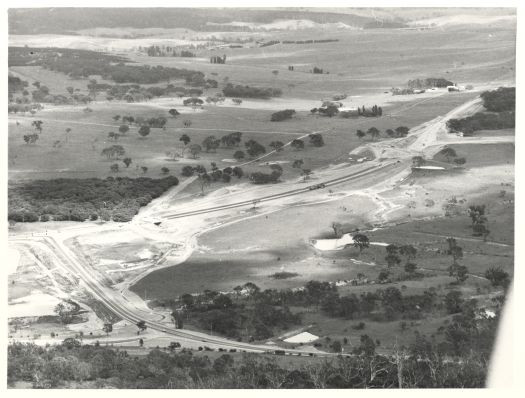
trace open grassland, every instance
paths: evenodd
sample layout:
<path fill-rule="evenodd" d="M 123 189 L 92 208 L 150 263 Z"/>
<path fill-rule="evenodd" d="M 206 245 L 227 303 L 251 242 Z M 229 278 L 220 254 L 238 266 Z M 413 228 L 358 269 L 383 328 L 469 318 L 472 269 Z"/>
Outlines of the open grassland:
<path fill-rule="evenodd" d="M 358 95 L 374 90 L 381 92 L 395 86 L 404 86 L 408 80 L 418 77 L 438 75 L 459 83 L 483 84 L 503 76 L 513 78 L 515 42 L 513 30 L 486 27 L 473 32 L 457 28 L 438 29 L 427 31 L 404 31 L 392 29 L 382 29 L 370 31 L 339 31 L 331 33 L 341 40 L 333 43 L 304 45 L 282 44 L 260 48 L 222 49 L 211 51 L 198 51 L 195 59 L 163 57 L 132 56 L 133 61 L 146 64 L 192 68 L 209 74 L 216 73 L 219 81 L 228 76 L 230 81 L 256 85 L 265 85 L 269 82 L 283 89 L 284 94 L 304 98 L 319 99 L 336 92 L 344 92 L 350 95 Z M 288 40 L 292 34 L 296 40 L 315 33 L 303 32 L 286 33 L 280 32 L 268 40 Z M 223 65 L 209 64 L 209 56 L 227 55 L 227 63 Z M 309 72 L 315 65 L 330 73 L 316 75 Z M 292 73 L 287 69 L 289 65 L 294 65 L 295 69 Z M 272 70 L 280 71 L 274 76 Z"/>
<path fill-rule="evenodd" d="M 325 147 L 313 148 L 305 138 L 306 150 L 299 151 L 289 148 L 266 159 L 283 162 L 285 179 L 300 173 L 296 170 L 291 170 L 291 165 L 295 159 L 303 159 L 305 167 L 312 169 L 347 159 L 347 153 L 363 143 L 355 135 L 356 129 L 366 130 L 373 126 L 382 131 L 402 125 L 412 127 L 445 113 L 467 100 L 474 97 L 477 93 L 461 93 L 399 103 L 393 103 L 384 112 L 393 115 L 376 118 L 345 119 L 338 117 L 313 116 L 308 112 L 298 112 L 293 119 L 281 122 L 269 122 L 272 111 L 239 107 L 205 106 L 204 110 L 193 111 L 176 105 L 180 100 L 174 100 L 174 107 L 185 113 L 173 119 L 167 113 L 171 106 L 168 102 L 158 106 L 155 102 L 135 104 L 113 102 L 94 103 L 88 106 L 94 111 L 85 113 L 83 106 L 51 107 L 31 117 L 13 116 L 9 127 L 9 178 L 14 180 L 65 177 L 86 178 L 116 175 L 109 170 L 114 161 L 101 156 L 102 149 L 115 144 L 122 145 L 133 162 L 127 169 L 121 161 L 118 175 L 134 177 L 142 175 L 141 166 L 149 167 L 146 176 L 158 177 L 163 166 L 179 177 L 182 166 L 216 162 L 219 167 L 233 166 L 231 162 L 222 160 L 233 158 L 233 154 L 237 149 L 245 150 L 244 145 L 239 148 L 220 148 L 214 153 L 202 152 L 196 160 L 187 154 L 186 158 L 171 158 L 166 152 L 183 152 L 184 146 L 179 139 L 182 134 L 189 134 L 192 143 L 201 144 L 206 137 L 213 135 L 219 138 L 234 131 L 243 131 L 243 142 L 254 139 L 270 150 L 268 146 L 272 141 L 288 142 L 310 132 L 323 131 Z M 108 139 L 108 132 L 117 132 L 120 124 L 111 118 L 116 115 L 142 116 L 146 118 L 162 116 L 169 118 L 165 130 L 152 128 L 149 136 L 142 138 L 138 135 L 138 127 L 134 126 L 116 142 Z M 43 133 L 35 144 L 25 144 L 22 136 L 35 132 L 30 123 L 34 120 L 43 120 Z M 185 128 L 183 124 L 184 120 L 191 120 L 191 127 Z M 55 141 L 61 141 L 61 148 L 54 147 Z M 66 138 L 66 128 L 73 130 Z M 255 162 L 255 167 L 245 171 L 260 169 Z M 312 107 L 318 106 L 318 102 L 312 101 Z"/>

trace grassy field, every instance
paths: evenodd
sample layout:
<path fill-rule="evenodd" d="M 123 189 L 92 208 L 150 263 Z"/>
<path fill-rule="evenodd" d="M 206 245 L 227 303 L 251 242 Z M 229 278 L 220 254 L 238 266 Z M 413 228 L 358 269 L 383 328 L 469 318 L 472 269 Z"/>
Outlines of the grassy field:
<path fill-rule="evenodd" d="M 484 144 L 474 144 L 448 145 L 453 149 L 454 149 L 459 157 L 464 157 L 466 161 L 465 167 L 474 167 L 495 165 L 504 163 L 505 164 L 514 164 L 515 158 L 515 145 L 512 143 Z M 437 154 L 434 159 L 442 161 L 446 161 L 445 157 L 439 154 Z M 493 130 L 492 133 L 496 133 Z"/>
<path fill-rule="evenodd" d="M 370 31 L 349 31 L 327 32 L 319 38 L 336 36 L 340 41 L 336 43 L 304 45 L 283 44 L 261 48 L 225 49 L 214 51 L 197 51 L 198 59 L 164 58 L 137 56 L 131 58 L 136 62 L 169 66 L 190 67 L 208 73 L 217 73 L 218 81 L 228 76 L 231 81 L 247 84 L 264 85 L 270 83 L 285 88 L 285 95 L 297 97 L 318 99 L 334 93 L 344 92 L 355 96 L 373 90 L 380 92 L 393 86 L 404 86 L 409 79 L 437 75 L 462 83 L 481 84 L 504 76 L 513 78 L 515 40 L 513 31 L 502 28 L 480 28 L 476 31 L 455 28 L 439 29 L 421 32 L 390 29 L 381 29 Z M 278 32 L 268 39 L 283 40 L 312 38 L 317 32 Z M 227 63 L 223 65 L 209 64 L 208 58 L 217 54 L 227 56 Z M 330 74 L 316 75 L 307 73 L 315 66 L 322 68 Z M 295 71 L 290 73 L 287 69 L 288 65 L 295 65 Z M 279 70 L 278 76 L 274 76 L 271 70 Z M 296 86 L 288 91 L 289 84 Z"/>
<path fill-rule="evenodd" d="M 397 115 L 378 118 L 345 119 L 336 117 L 311 116 L 309 112 L 300 112 L 291 120 L 280 122 L 269 122 L 272 111 L 231 107 L 207 106 L 202 112 L 175 106 L 185 113 L 173 119 L 166 113 L 171 105 L 110 103 L 94 103 L 89 106 L 94 112 L 84 112 L 82 107 L 53 108 L 31 117 L 12 116 L 12 120 L 20 121 L 19 127 L 14 123 L 9 123 L 9 178 L 13 180 L 65 177 L 104 177 L 115 174 L 110 171 L 110 165 L 116 163 L 100 155 L 102 148 L 115 144 L 122 145 L 133 162 L 128 169 L 120 162 L 122 176 L 137 176 L 143 174 L 138 166 L 146 166 L 149 170 L 147 176 L 159 176 L 163 166 L 179 177 L 183 165 L 196 163 L 208 165 L 215 161 L 221 168 L 232 165 L 222 159 L 231 159 L 235 150 L 244 148 L 218 149 L 216 153 L 201 153 L 198 159 L 180 159 L 174 160 L 165 154 L 169 151 L 182 151 L 184 145 L 178 140 L 183 133 L 189 134 L 192 143 L 200 144 L 210 134 L 219 138 L 231 131 L 243 131 L 243 142 L 254 138 L 268 149 L 269 142 L 277 140 L 286 142 L 312 131 L 324 131 L 325 147 L 315 148 L 306 143 L 306 150 L 298 151 L 288 148 L 266 160 L 284 161 L 285 173 L 282 178 L 298 175 L 300 171 L 290 169 L 294 159 L 304 159 L 304 167 L 312 169 L 336 162 L 346 160 L 346 154 L 363 143 L 355 136 L 356 129 L 366 130 L 374 125 L 382 131 L 402 125 L 413 127 L 423 122 L 443 114 L 476 95 L 475 93 L 464 93 L 457 95 L 445 95 L 422 101 L 415 99 L 409 102 L 393 104 L 387 111 Z M 116 114 L 149 117 L 165 116 L 169 118 L 165 129 L 152 129 L 149 137 L 141 138 L 137 133 L 138 128 L 134 126 L 116 142 L 108 140 L 107 135 L 110 131 L 118 132 L 119 123 L 111 119 Z M 43 132 L 36 144 L 24 144 L 23 135 L 34 132 L 30 124 L 33 120 L 43 120 Z M 191 128 L 185 128 L 182 122 L 187 119 L 192 121 Z M 62 148 L 52 147 L 57 139 L 61 141 Z M 72 128 L 67 142 L 65 128 Z M 312 102 L 312 107 L 318 106 L 317 102 Z"/>

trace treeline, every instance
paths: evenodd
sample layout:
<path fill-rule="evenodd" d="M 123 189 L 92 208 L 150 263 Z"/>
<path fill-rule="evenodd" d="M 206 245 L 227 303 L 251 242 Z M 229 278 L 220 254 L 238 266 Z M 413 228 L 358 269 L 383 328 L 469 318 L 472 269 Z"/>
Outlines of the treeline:
<path fill-rule="evenodd" d="M 268 87 L 266 88 L 256 87 L 245 85 L 233 85 L 232 83 L 228 83 L 222 91 L 223 91 L 224 96 L 228 97 L 249 98 L 258 98 L 267 99 L 273 97 L 278 97 L 282 95 L 282 90 L 277 88 L 272 88 Z"/>
<path fill-rule="evenodd" d="M 448 86 L 452 86 L 455 84 L 447 79 L 441 78 L 428 78 L 424 79 L 419 79 L 409 80 L 407 86 L 413 89 L 423 89 L 435 87 L 441 88 L 445 88 Z"/>
<path fill-rule="evenodd" d="M 106 221 L 112 220 L 118 222 L 130 221 L 140 208 L 159 196 L 171 187 L 178 185 L 178 179 L 172 176 L 160 179 L 154 179 L 143 177 L 134 179 L 126 177 L 108 177 L 104 179 L 93 178 L 89 179 L 64 179 L 36 180 L 24 183 L 10 185 L 8 192 L 8 219 L 15 222 L 76 221 L 81 221 L 102 219 Z"/>
<path fill-rule="evenodd" d="M 15 93 L 15 92 L 22 91 L 28 86 L 28 82 L 21 79 L 15 76 L 9 74 L 8 77 L 8 91 L 9 95 L 11 95 Z"/>
<path fill-rule="evenodd" d="M 355 347 L 360 353 L 352 357 L 339 357 L 298 364 L 282 361 L 257 354 L 244 354 L 239 357 L 225 353 L 215 359 L 202 355 L 195 355 L 189 350 L 175 351 L 156 349 L 146 355 L 134 356 L 123 350 L 100 346 L 82 345 L 79 340 L 70 339 L 57 346 L 42 347 L 31 344 L 13 343 L 8 345 L 7 370 L 7 381 L 9 386 L 16 387 L 17 382 L 31 383 L 33 388 L 70 388 L 75 387 L 137 389 L 179 389 L 214 388 L 247 389 L 280 388 L 284 389 L 375 388 L 480 388 L 485 386 L 488 363 L 488 355 L 475 350 L 459 359 L 451 359 L 436 351 L 431 340 L 419 334 L 415 342 L 401 351 L 401 355 L 377 355 L 370 346 L 370 338 L 363 334 L 360 344 Z"/>
<path fill-rule="evenodd" d="M 98 75 L 107 80 L 111 80 L 120 83 L 152 84 L 173 79 L 184 79 L 189 84 L 197 86 L 205 83 L 204 74 L 198 71 L 168 67 L 143 65 L 129 65 L 128 59 L 93 51 L 56 48 L 49 48 L 9 47 L 9 66 L 23 66 L 27 65 L 38 66 L 51 70 L 63 73 L 75 79 L 80 78 L 87 78 L 93 75 Z"/>
<path fill-rule="evenodd" d="M 312 39 L 308 40 L 295 40 L 297 41 L 289 40 L 285 40 L 281 41 L 277 40 L 273 40 L 260 44 L 259 47 L 265 47 L 274 45 L 279 44 L 313 44 L 324 43 L 337 42 L 340 40 L 338 39 Z"/>
<path fill-rule="evenodd" d="M 332 117 L 338 115 L 343 118 L 350 118 L 363 116 L 364 117 L 381 117 L 383 113 L 382 107 L 375 105 L 367 109 L 364 105 L 354 110 L 339 111 L 339 107 L 343 104 L 339 103 L 335 103 L 331 101 L 325 101 L 322 107 L 317 108 L 313 108 L 310 110 L 311 114 L 317 114 L 325 116 Z"/>
<path fill-rule="evenodd" d="M 483 100 L 483 105 L 488 112 L 480 112 L 468 117 L 460 119 L 450 119 L 446 122 L 449 133 L 456 133 L 460 132 L 466 135 L 472 135 L 475 131 L 482 130 L 495 130 L 515 127 L 515 87 L 501 87 L 496 90 L 483 92 L 480 96 Z"/>
<path fill-rule="evenodd" d="M 506 112 L 494 113 L 479 112 L 471 116 L 460 119 L 449 119 L 446 124 L 450 133 L 456 133 L 460 132 L 467 136 L 472 136 L 475 131 L 484 130 L 496 130 L 510 128 L 515 128 L 515 111 L 504 111 Z"/>
<path fill-rule="evenodd" d="M 515 87 L 501 87 L 496 90 L 483 92 L 480 96 L 483 100 L 483 104 L 486 109 L 491 112 L 496 112 L 515 111 L 515 103 L 516 91 Z"/>
<path fill-rule="evenodd" d="M 182 50 L 179 52 L 176 51 L 176 48 L 169 46 L 164 46 L 152 45 L 142 49 L 148 56 L 153 57 L 164 57 L 168 56 L 175 57 L 196 57 L 196 54 L 190 51 L 186 50 Z"/>

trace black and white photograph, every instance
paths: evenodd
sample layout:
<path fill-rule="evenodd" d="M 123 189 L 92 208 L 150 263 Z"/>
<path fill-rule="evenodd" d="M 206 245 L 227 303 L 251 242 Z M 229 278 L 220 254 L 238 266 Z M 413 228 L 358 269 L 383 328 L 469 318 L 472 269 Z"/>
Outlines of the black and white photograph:
<path fill-rule="evenodd" d="M 10 1 L 4 9 L 4 62 L 8 76 L 4 142 L 4 240 L 5 360 L 4 384 L 9 392 L 22 389 L 222 390 L 227 389 L 482 389 L 514 386 L 515 356 L 524 355 L 517 347 L 519 303 L 515 286 L 516 200 L 515 150 L 518 2 L 420 6 L 357 4 L 266 3 L 222 4 L 131 2 L 56 5 Z"/>

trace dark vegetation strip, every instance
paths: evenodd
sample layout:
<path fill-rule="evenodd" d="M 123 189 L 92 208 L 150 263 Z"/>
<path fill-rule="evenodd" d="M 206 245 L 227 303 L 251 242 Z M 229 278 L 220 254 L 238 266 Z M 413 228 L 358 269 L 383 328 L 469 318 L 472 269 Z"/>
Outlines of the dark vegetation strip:
<path fill-rule="evenodd" d="M 17 222 L 56 221 L 83 221 L 87 219 L 96 220 L 100 218 L 106 221 L 111 220 L 119 222 L 129 221 L 138 212 L 139 208 L 146 205 L 172 187 L 178 185 L 178 179 L 173 176 L 160 179 L 155 179 L 143 177 L 134 179 L 126 177 L 109 177 L 105 179 L 92 178 L 88 179 L 66 179 L 36 180 L 25 183 L 11 184 L 8 191 L 9 220 Z"/>

